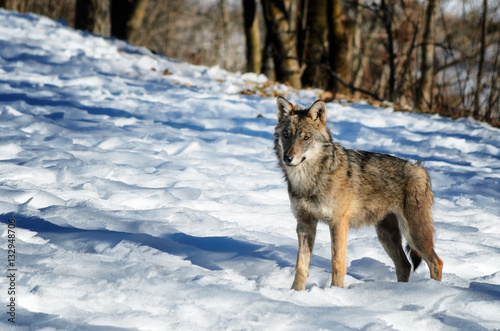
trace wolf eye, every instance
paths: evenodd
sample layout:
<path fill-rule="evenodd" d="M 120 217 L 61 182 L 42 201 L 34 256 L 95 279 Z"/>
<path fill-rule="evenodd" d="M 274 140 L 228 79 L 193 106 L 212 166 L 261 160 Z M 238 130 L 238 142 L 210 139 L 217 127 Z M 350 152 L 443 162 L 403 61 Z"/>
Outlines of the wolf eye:
<path fill-rule="evenodd" d="M 283 135 L 284 138 L 289 138 L 289 134 L 286 132 L 284 132 Z"/>
<path fill-rule="evenodd" d="M 310 136 L 306 135 L 305 135 L 303 139 L 306 140 L 310 139 Z"/>

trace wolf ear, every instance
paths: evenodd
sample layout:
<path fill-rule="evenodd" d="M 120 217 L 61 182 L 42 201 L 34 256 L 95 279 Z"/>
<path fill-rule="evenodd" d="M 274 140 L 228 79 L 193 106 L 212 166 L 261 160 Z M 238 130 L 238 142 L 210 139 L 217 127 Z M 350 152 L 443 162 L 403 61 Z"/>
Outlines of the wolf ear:
<path fill-rule="evenodd" d="M 323 124 L 325 124 L 327 119 L 326 112 L 327 114 L 327 108 L 325 103 L 321 100 L 318 100 L 314 102 L 314 103 L 309 109 L 307 114 L 307 118 L 308 117 L 316 121 L 316 120 L 320 120 Z"/>
<path fill-rule="evenodd" d="M 293 110 L 294 109 L 293 105 L 289 102 L 283 97 L 279 96 L 276 101 L 278 112 L 278 120 L 280 121 L 285 117 L 289 116 Z"/>

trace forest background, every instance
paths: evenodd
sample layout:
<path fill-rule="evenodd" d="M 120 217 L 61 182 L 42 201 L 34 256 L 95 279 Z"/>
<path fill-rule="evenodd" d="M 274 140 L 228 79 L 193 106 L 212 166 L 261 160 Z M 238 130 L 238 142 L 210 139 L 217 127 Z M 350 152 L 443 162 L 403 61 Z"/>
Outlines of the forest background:
<path fill-rule="evenodd" d="M 88 31 L 94 34 L 119 38 L 180 61 L 211 66 L 217 65 L 230 71 L 264 73 L 273 82 L 285 83 L 297 88 L 318 88 L 326 91 L 322 98 L 330 99 L 342 97 L 351 100 L 364 99 L 372 103 L 391 102 L 396 110 L 418 111 L 454 117 L 472 117 L 500 127 L 500 1 L 482 0 L 351 0 L 209 0 L 0 0 L 0 7 L 24 13 L 31 12 L 66 21 L 67 26 Z"/>

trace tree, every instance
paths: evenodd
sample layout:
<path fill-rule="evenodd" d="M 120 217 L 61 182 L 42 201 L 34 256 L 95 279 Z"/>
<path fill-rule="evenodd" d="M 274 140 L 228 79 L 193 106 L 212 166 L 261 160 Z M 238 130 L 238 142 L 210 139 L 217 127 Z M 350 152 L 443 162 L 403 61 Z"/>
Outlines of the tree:
<path fill-rule="evenodd" d="M 355 17 L 354 22 L 352 42 L 351 49 L 351 84 L 354 86 L 359 86 L 361 82 L 362 74 L 363 70 L 362 69 L 363 65 L 361 53 L 361 39 L 362 13 L 362 7 L 359 5 L 363 5 L 363 0 L 354 0 Z M 359 91 L 354 94 L 359 97 Z"/>
<path fill-rule="evenodd" d="M 281 82 L 287 82 L 292 86 L 296 88 L 301 88 L 300 69 L 297 53 L 296 33 L 297 7 L 296 1 L 292 0 L 262 0 L 262 4 L 267 32 L 265 50 L 270 52 L 274 61 L 274 68 L 277 80 Z"/>
<path fill-rule="evenodd" d="M 110 20 L 110 0 L 77 0 L 76 3 L 75 24 L 75 28 L 88 31 L 94 34 L 105 36 L 110 36 L 111 29 Z"/>
<path fill-rule="evenodd" d="M 330 87 L 329 82 L 331 77 L 329 73 L 324 67 L 329 64 L 328 23 L 328 17 L 326 9 L 328 0 L 310 0 L 308 1 L 303 1 L 304 6 L 302 12 L 303 18 L 301 26 L 302 32 L 300 36 L 300 46 L 299 54 L 302 54 L 301 62 L 302 60 L 303 73 L 301 78 L 303 86 L 313 86 L 319 88 L 326 89 Z"/>
<path fill-rule="evenodd" d="M 421 50 L 421 75 L 416 94 L 417 95 L 416 106 L 417 110 L 424 112 L 429 112 L 433 110 L 433 97 L 432 93 L 434 76 L 434 66 L 435 32 L 435 16 L 438 0 L 429 0 L 426 12 L 423 39 Z"/>
<path fill-rule="evenodd" d="M 327 12 L 328 23 L 329 57 L 329 66 L 338 78 L 345 82 L 350 82 L 350 61 L 348 57 L 348 43 L 347 32 L 342 21 L 342 0 L 331 0 L 327 2 L 326 10 Z M 342 84 L 338 79 L 336 79 L 332 86 L 335 91 L 345 93 L 348 91 L 346 83 Z"/>
<path fill-rule="evenodd" d="M 8 10 L 22 12 L 21 4 L 20 4 L 18 0 L 0 0 L 0 7 L 2 7 Z"/>
<path fill-rule="evenodd" d="M 388 7 L 385 0 L 381 0 L 381 6 L 380 4 L 381 14 L 381 18 L 385 27 L 387 36 L 387 41 L 386 45 L 389 58 L 388 69 L 386 66 L 381 77 L 385 78 L 381 82 L 380 86 L 383 87 L 379 93 L 380 97 L 383 98 L 385 91 L 385 86 L 388 82 L 388 97 L 389 101 L 394 101 L 395 71 L 395 59 L 393 33 L 392 25 L 393 19 L 392 15 L 393 9 Z"/>
<path fill-rule="evenodd" d="M 111 0 L 111 35 L 117 38 L 129 41 L 131 43 L 138 43 L 139 36 L 143 23 L 146 10 L 148 6 L 149 0 Z"/>
<path fill-rule="evenodd" d="M 476 83 L 476 92 L 474 98 L 474 104 L 473 117 L 479 117 L 481 108 L 481 96 L 483 84 L 482 80 L 483 78 L 484 63 L 485 63 L 486 44 L 488 7 L 488 0 L 483 0 L 483 8 L 481 21 L 480 36 L 480 47 L 478 69 Z"/>
<path fill-rule="evenodd" d="M 227 69 L 229 68 L 230 53 L 229 40 L 229 33 L 228 29 L 229 23 L 229 18 L 226 6 L 226 0 L 219 0 L 220 18 L 221 16 L 222 26 L 223 51 L 222 61 L 223 65 L 222 66 Z"/>
<path fill-rule="evenodd" d="M 258 74 L 261 74 L 262 58 L 259 24 L 257 12 L 257 5 L 255 0 L 242 0 L 243 10 L 244 26 L 244 30 L 246 38 L 246 52 L 247 64 L 246 68 L 247 72 L 254 72 Z"/>

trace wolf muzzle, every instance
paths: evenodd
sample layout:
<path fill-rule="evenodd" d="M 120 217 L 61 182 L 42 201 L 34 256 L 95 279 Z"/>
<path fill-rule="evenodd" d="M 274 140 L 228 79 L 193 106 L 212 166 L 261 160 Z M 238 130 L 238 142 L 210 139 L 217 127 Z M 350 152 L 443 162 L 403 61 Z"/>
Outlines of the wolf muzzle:
<path fill-rule="evenodd" d="M 286 165 L 292 167 L 296 166 L 303 162 L 305 159 L 305 157 L 301 157 L 303 158 L 299 160 L 301 161 L 295 162 L 294 163 L 295 158 L 294 156 L 289 154 L 285 154 L 283 157 L 283 161 L 285 164 Z"/>

